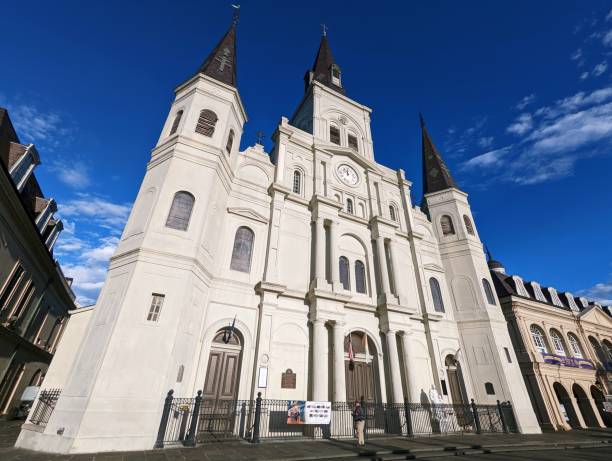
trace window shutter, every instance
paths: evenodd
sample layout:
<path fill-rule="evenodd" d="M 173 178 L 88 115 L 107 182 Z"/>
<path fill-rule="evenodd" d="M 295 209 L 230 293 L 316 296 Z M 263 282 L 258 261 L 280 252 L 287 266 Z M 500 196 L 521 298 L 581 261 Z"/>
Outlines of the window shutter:
<path fill-rule="evenodd" d="M 338 128 L 334 126 L 330 126 L 330 142 L 335 144 L 340 145 L 340 132 Z"/>
<path fill-rule="evenodd" d="M 212 111 L 208 109 L 205 109 L 200 112 L 195 132 L 208 137 L 212 137 L 214 133 L 215 128 L 218 118 L 216 114 Z"/>

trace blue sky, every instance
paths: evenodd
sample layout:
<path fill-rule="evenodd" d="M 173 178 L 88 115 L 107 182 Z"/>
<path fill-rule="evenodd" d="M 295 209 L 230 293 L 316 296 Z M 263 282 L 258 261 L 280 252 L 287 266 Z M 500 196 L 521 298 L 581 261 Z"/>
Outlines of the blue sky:
<path fill-rule="evenodd" d="M 468 193 L 480 235 L 509 271 L 544 284 L 612 303 L 612 187 L 612 14 L 610 1 L 510 1 L 504 2 L 467 1 L 387 2 L 312 2 L 243 2 L 238 34 L 238 84 L 249 118 L 241 148 L 254 143 L 258 129 L 271 134 L 282 115 L 290 116 L 303 94 L 303 74 L 312 65 L 320 38 L 320 23 L 326 23 L 333 52 L 343 71 L 343 83 L 350 97 L 373 108 L 372 128 L 377 162 L 406 170 L 417 204 L 421 197 L 421 165 L 418 111 L 424 112 L 428 128 L 460 186 Z M 126 2 L 24 1 L 3 4 L 3 45 L 0 49 L 0 105 L 7 107 L 23 141 L 36 143 L 43 160 L 36 173 L 46 195 L 55 197 L 66 228 L 55 251 L 67 274 L 73 276 L 80 303 L 93 303 L 105 278 L 106 268 L 137 192 L 149 157 L 172 101 L 174 88 L 192 75 L 226 29 L 232 16 L 229 2 L 175 1 Z"/>

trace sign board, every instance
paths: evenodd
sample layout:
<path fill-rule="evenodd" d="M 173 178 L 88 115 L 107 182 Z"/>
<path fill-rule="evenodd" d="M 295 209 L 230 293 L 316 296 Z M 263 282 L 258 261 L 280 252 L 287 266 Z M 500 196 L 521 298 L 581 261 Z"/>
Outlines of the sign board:
<path fill-rule="evenodd" d="M 286 372 L 282 373 L 281 378 L 281 388 L 284 389 L 295 389 L 296 387 L 296 375 L 297 374 L 293 373 L 291 369 L 287 369 Z"/>
<path fill-rule="evenodd" d="M 288 405 L 287 424 L 293 425 L 300 424 L 325 425 L 330 424 L 331 418 L 331 402 L 327 401 L 288 401 Z"/>
<path fill-rule="evenodd" d="M 258 388 L 266 388 L 267 386 L 268 367 L 259 367 L 258 382 Z"/>

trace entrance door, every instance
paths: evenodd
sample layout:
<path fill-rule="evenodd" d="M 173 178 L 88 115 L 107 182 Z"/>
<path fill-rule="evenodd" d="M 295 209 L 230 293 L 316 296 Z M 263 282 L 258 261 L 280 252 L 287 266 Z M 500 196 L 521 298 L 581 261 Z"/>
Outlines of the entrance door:
<path fill-rule="evenodd" d="M 366 402 L 373 403 L 377 401 L 377 395 L 375 382 L 377 378 L 375 357 L 376 353 L 375 346 L 365 333 L 361 332 L 352 332 L 349 336 L 345 337 L 344 343 L 345 353 L 345 365 L 346 391 L 347 401 L 352 403 L 362 399 Z M 352 364 L 349 359 L 349 337 L 351 342 L 354 359 Z"/>
<path fill-rule="evenodd" d="M 229 330 L 223 329 L 216 333 L 211 346 L 203 392 L 202 410 L 200 414 L 199 435 L 198 439 L 202 442 L 234 436 L 234 424 L 238 407 L 237 400 L 240 372 L 242 344 L 238 335 L 234 332 L 228 341 Z"/>

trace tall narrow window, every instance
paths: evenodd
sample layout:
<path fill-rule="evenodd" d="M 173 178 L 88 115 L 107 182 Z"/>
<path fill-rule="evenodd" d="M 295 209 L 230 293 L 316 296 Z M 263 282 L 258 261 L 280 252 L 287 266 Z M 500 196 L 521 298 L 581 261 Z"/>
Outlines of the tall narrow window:
<path fill-rule="evenodd" d="M 226 145 L 226 152 L 229 154 L 227 155 L 231 154 L 234 138 L 234 130 L 232 129 L 230 129 Z"/>
<path fill-rule="evenodd" d="M 330 142 L 335 144 L 340 145 L 340 130 L 336 127 L 332 125 L 331 127 L 330 125 Z"/>
<path fill-rule="evenodd" d="M 365 273 L 365 266 L 363 262 L 358 259 L 355 263 L 355 276 L 356 292 L 366 294 Z"/>
<path fill-rule="evenodd" d="M 147 321 L 156 322 L 159 320 L 160 315 L 163 304 L 166 295 L 154 293 L 152 295 L 152 299 L 149 311 L 147 317 Z"/>
<path fill-rule="evenodd" d="M 474 230 L 472 223 L 470 219 L 467 215 L 463 215 L 463 218 L 467 233 L 470 235 L 475 235 Z"/>
<path fill-rule="evenodd" d="M 547 353 L 548 351 L 544 335 L 541 329 L 535 325 L 531 325 L 530 330 L 534 344 L 537 350 L 542 353 Z"/>
<path fill-rule="evenodd" d="M 351 134 L 348 134 L 348 146 L 356 151 L 358 151 L 358 142 L 357 137 Z"/>
<path fill-rule="evenodd" d="M 578 338 L 574 335 L 574 334 L 570 333 L 568 335 L 568 339 L 573 356 L 577 357 L 578 358 L 582 358 L 583 356 L 579 342 Z"/>
<path fill-rule="evenodd" d="M 176 382 L 180 383 L 181 382 L 183 381 L 184 371 L 184 365 L 180 365 L 178 369 L 177 377 Z"/>
<path fill-rule="evenodd" d="M 507 359 L 508 363 L 512 363 L 512 361 L 510 353 L 508 348 L 506 347 L 504 347 L 505 354 Z"/>
<path fill-rule="evenodd" d="M 347 201 L 347 213 L 354 214 L 354 208 L 352 199 L 348 198 Z"/>
<path fill-rule="evenodd" d="M 389 214 L 390 218 L 392 221 L 396 221 L 397 220 L 396 215 L 395 209 L 393 205 L 389 205 Z"/>
<path fill-rule="evenodd" d="M 198 133 L 208 137 L 212 137 L 214 133 L 215 129 L 216 123 L 218 119 L 217 115 L 212 111 L 208 109 L 203 109 L 200 113 L 196 127 L 195 131 Z"/>
<path fill-rule="evenodd" d="M 435 312 L 445 312 L 441 291 L 440 286 L 438 280 L 432 277 L 429 281 L 434 307 Z"/>
<path fill-rule="evenodd" d="M 230 269 L 247 273 L 250 272 L 250 268 L 254 241 L 254 233 L 250 228 L 243 226 L 236 231 L 230 267 Z"/>
<path fill-rule="evenodd" d="M 555 330 L 551 330 L 550 335 L 552 340 L 553 348 L 556 354 L 563 356 L 566 356 L 566 353 L 562 338 L 561 337 L 559 333 Z"/>
<path fill-rule="evenodd" d="M 443 215 L 440 220 L 440 224 L 442 229 L 443 235 L 450 235 L 455 234 L 454 226 L 451 218 L 447 215 Z"/>
<path fill-rule="evenodd" d="M 608 360 L 608 359 L 603 349 L 597 340 L 593 336 L 589 336 L 589 340 L 597 358 L 602 364 L 605 364 Z"/>
<path fill-rule="evenodd" d="M 490 283 L 485 279 L 483 277 L 482 281 L 483 287 L 486 295 L 487 301 L 488 303 L 492 305 L 496 305 L 495 299 L 492 290 Z"/>
<path fill-rule="evenodd" d="M 17 265 L 13 270 L 13 272 L 8 281 L 4 286 L 0 294 L 0 311 L 8 308 L 13 298 L 17 291 L 18 286 L 22 279 L 24 275 L 24 271 L 21 265 Z"/>
<path fill-rule="evenodd" d="M 339 259 L 339 266 L 340 280 L 345 290 L 350 290 L 349 269 L 349 262 L 347 258 L 342 255 Z"/>
<path fill-rule="evenodd" d="M 181 191 L 175 194 L 167 219 L 166 224 L 167 227 L 183 231 L 187 230 L 195 199 L 189 192 Z"/>
<path fill-rule="evenodd" d="M 178 128 L 183 114 L 183 110 L 179 110 L 176 114 L 171 128 L 170 135 L 171 135 L 175 134 Z"/>
<path fill-rule="evenodd" d="M 27 306 L 29 306 L 35 291 L 35 286 L 31 281 L 20 298 L 16 308 L 12 315 L 14 317 L 19 318 L 21 314 L 25 311 Z"/>
<path fill-rule="evenodd" d="M 293 174 L 293 192 L 297 194 L 301 194 L 301 173 L 299 170 L 295 170 Z"/>
<path fill-rule="evenodd" d="M 492 383 L 488 382 L 486 382 L 485 385 L 485 390 L 487 395 L 495 395 L 494 387 Z"/>

